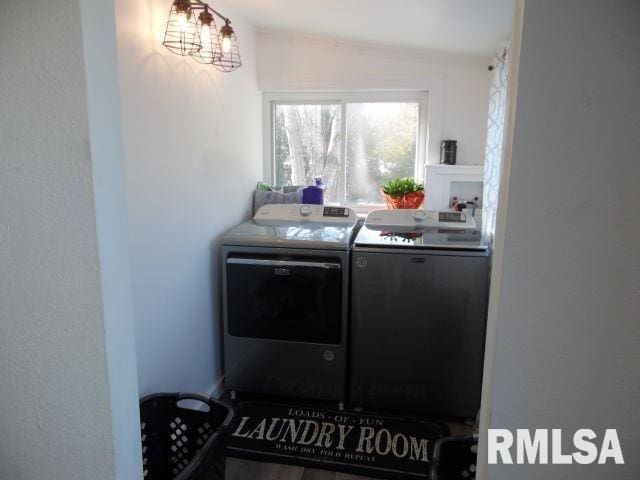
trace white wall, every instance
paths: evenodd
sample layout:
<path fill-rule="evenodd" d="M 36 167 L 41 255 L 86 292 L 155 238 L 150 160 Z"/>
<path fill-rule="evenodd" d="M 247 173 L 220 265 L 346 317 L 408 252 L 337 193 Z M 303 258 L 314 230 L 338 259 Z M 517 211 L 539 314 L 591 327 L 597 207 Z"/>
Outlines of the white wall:
<path fill-rule="evenodd" d="M 136 364 L 135 335 L 132 300 L 126 198 L 124 179 L 123 139 L 121 116 L 114 3 L 102 0 L 80 0 L 82 20 L 82 38 L 87 89 L 87 105 L 90 134 L 94 200 L 98 241 L 105 334 L 113 439 L 116 462 L 116 478 L 124 480 L 139 478 L 142 470 L 142 455 L 140 442 L 138 388 Z"/>
<path fill-rule="evenodd" d="M 216 2 L 215 7 L 231 19 L 238 36 L 244 66 L 232 73 L 224 73 L 171 53 L 161 45 L 170 4 L 165 0 L 116 0 L 117 24 L 127 190 L 139 384 L 141 394 L 162 391 L 209 391 L 220 378 L 219 291 L 218 244 L 224 231 L 245 218 L 250 210 L 250 192 L 262 175 L 261 136 L 261 101 L 256 82 L 255 40 L 253 29 L 224 2 Z"/>
<path fill-rule="evenodd" d="M 526 1 L 506 221 L 497 226 L 504 229 L 504 247 L 495 253 L 503 255 L 498 316 L 491 426 L 497 428 L 564 428 L 569 442 L 576 428 L 593 428 L 601 441 L 604 428 L 618 428 L 626 465 L 577 466 L 489 466 L 488 479 L 570 478 L 624 480 L 637 479 L 640 468 L 640 411 L 637 404 L 640 397 L 640 257 L 637 250 L 640 229 L 635 211 L 640 199 L 637 183 L 640 173 L 640 115 L 640 60 L 637 47 L 640 43 L 640 3 L 630 0 L 603 2 L 597 0 Z"/>
<path fill-rule="evenodd" d="M 428 163 L 439 163 L 439 144 L 442 139 L 458 139 L 458 163 L 483 165 L 490 83 L 491 75 L 487 68 L 492 56 L 470 56 L 438 53 L 433 51 L 397 48 L 355 43 L 318 37 L 261 31 L 258 35 L 258 75 L 260 89 L 264 91 L 303 90 L 429 90 L 431 95 L 429 116 L 431 137 Z"/>
<path fill-rule="evenodd" d="M 0 479 L 133 479 L 141 476 L 134 346 L 130 334 L 132 327 L 123 189 L 121 139 L 115 57 L 114 7 L 103 0 L 0 2 L 0 142 L 0 286 Z"/>

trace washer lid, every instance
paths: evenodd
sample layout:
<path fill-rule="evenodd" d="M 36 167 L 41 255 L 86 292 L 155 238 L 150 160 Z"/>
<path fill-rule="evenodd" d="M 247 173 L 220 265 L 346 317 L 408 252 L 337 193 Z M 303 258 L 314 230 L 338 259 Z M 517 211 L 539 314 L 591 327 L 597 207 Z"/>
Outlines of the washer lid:
<path fill-rule="evenodd" d="M 339 207 L 326 207 L 319 205 L 276 204 L 262 206 L 252 220 L 244 223 L 231 230 L 223 239 L 223 245 L 260 246 L 267 247 L 348 250 L 351 244 L 352 236 L 357 221 L 355 212 L 349 208 Z"/>
<path fill-rule="evenodd" d="M 487 245 L 479 230 L 473 230 L 427 227 L 423 228 L 415 227 L 394 227 L 390 229 L 382 227 L 369 227 L 365 225 L 360 230 L 354 242 L 355 247 L 366 246 L 393 248 L 413 248 L 459 250 L 470 250 L 487 251 Z"/>

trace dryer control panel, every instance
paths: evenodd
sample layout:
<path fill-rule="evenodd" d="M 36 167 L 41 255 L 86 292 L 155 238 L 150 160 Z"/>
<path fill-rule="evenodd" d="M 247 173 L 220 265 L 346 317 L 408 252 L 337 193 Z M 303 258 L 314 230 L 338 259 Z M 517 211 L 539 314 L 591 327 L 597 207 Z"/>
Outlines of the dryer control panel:
<path fill-rule="evenodd" d="M 353 224 L 358 220 L 354 210 L 348 207 L 302 204 L 269 204 L 261 206 L 254 216 L 254 221 L 282 222 L 293 221 L 314 222 L 328 224 Z"/>

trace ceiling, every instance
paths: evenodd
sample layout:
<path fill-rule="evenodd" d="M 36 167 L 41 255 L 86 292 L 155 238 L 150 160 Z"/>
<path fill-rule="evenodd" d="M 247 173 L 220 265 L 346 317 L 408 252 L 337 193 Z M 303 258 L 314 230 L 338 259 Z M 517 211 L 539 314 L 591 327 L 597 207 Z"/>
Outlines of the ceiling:
<path fill-rule="evenodd" d="M 472 54 L 492 54 L 503 44 L 510 34 L 514 0 L 306 0 L 231 0 L 230 3 L 255 24 L 259 28 L 334 37 L 362 42 Z"/>

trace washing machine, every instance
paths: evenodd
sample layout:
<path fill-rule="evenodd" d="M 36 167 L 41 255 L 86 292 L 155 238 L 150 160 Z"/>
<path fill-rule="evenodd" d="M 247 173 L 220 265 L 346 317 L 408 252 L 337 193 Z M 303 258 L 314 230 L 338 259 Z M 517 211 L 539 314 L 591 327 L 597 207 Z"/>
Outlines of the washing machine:
<path fill-rule="evenodd" d="M 441 212 L 421 210 L 382 210 L 370 212 L 354 242 L 352 259 L 350 400 L 353 404 L 365 407 L 468 417 L 475 417 L 480 404 L 489 274 L 489 254 L 487 246 L 472 217 L 461 212 Z"/>
<path fill-rule="evenodd" d="M 223 290 L 224 362 L 226 388 L 240 392 L 329 400 L 341 402 L 346 397 L 347 364 L 347 340 L 348 294 L 350 270 L 350 251 L 357 221 L 355 212 L 348 208 L 317 205 L 276 204 L 262 206 L 251 220 L 232 229 L 222 240 Z"/>

